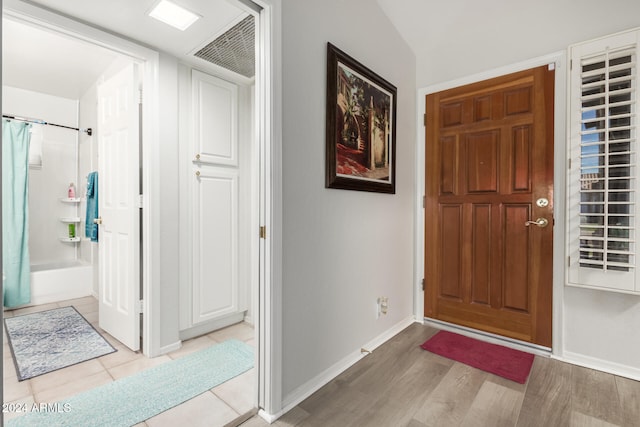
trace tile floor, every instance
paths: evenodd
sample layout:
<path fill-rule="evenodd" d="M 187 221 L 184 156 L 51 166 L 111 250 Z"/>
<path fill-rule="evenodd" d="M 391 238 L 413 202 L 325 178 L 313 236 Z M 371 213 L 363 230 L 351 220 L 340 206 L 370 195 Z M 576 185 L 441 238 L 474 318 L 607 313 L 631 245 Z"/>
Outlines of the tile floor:
<path fill-rule="evenodd" d="M 230 338 L 238 339 L 254 346 L 254 329 L 244 322 L 200 337 L 185 341 L 180 349 L 168 354 L 150 359 L 139 353 L 133 352 L 98 327 L 98 304 L 96 299 L 92 297 L 83 298 L 4 312 L 4 316 L 8 317 L 72 305 L 119 351 L 66 368 L 20 382 L 18 381 L 11 353 L 3 326 L 3 383 L 4 403 L 52 403 L 101 385 L 224 341 Z M 254 369 L 247 372 L 196 397 L 178 406 L 145 421 L 136 426 L 160 427 L 180 425 L 216 427 L 223 426 L 253 409 L 254 391 Z M 3 418 L 7 420 L 21 414 L 5 413 Z"/>

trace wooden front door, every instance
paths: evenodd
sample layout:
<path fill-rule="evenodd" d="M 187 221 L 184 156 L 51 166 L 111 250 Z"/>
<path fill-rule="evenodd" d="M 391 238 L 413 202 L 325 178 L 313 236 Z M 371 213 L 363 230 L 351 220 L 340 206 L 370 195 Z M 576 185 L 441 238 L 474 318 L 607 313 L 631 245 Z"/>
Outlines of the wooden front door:
<path fill-rule="evenodd" d="M 426 97 L 425 306 L 424 316 L 541 345 L 551 348 L 553 200 L 553 113 L 554 71 L 545 66 L 432 94 Z"/>

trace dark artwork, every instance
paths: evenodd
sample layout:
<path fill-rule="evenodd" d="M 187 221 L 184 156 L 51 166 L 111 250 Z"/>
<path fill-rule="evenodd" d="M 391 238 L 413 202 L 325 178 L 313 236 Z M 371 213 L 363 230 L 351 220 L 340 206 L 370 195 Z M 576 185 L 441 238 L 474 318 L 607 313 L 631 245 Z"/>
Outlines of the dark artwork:
<path fill-rule="evenodd" d="M 327 138 L 327 187 L 393 193 L 395 192 L 395 172 L 394 168 L 395 144 L 395 102 L 396 88 L 333 46 L 329 43 L 328 48 Z"/>

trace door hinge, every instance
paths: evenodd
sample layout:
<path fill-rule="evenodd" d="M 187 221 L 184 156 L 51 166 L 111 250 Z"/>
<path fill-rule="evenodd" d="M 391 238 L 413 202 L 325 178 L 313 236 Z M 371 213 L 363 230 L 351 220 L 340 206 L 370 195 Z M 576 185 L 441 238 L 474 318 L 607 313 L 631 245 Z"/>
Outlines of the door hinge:
<path fill-rule="evenodd" d="M 424 117 L 424 125 L 426 128 L 427 124 L 427 115 L 425 112 Z"/>
<path fill-rule="evenodd" d="M 425 280 L 424 277 L 421 281 L 422 289 L 423 292 L 425 289 Z"/>
<path fill-rule="evenodd" d="M 138 194 L 138 201 L 137 199 L 138 205 L 137 207 L 141 209 L 144 207 L 144 195 L 140 194 L 139 196 Z"/>
<path fill-rule="evenodd" d="M 422 202 L 422 207 L 423 209 L 426 208 L 426 195 L 423 195 Z"/>
<path fill-rule="evenodd" d="M 570 256 L 567 256 L 567 267 L 570 267 L 571 265 L 571 261 Z"/>
<path fill-rule="evenodd" d="M 140 300 L 139 303 L 138 311 L 141 315 L 144 311 L 144 300 Z"/>
<path fill-rule="evenodd" d="M 260 226 L 259 235 L 260 238 L 262 239 L 266 239 L 266 226 Z"/>
<path fill-rule="evenodd" d="M 570 157 L 568 160 L 568 169 L 571 170 L 572 166 L 572 160 Z"/>

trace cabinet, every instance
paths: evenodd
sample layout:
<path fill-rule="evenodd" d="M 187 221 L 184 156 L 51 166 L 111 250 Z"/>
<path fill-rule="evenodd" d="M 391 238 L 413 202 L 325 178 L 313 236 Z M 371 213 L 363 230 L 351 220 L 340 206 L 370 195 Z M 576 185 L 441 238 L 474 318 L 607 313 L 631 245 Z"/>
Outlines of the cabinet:
<path fill-rule="evenodd" d="M 249 151 L 241 146 L 239 135 L 239 107 L 238 86 L 192 69 L 189 88 L 192 117 L 186 123 L 190 126 L 188 150 L 190 156 L 182 161 L 185 168 L 185 191 L 188 196 L 185 202 L 185 220 L 183 236 L 188 236 L 183 243 L 190 256 L 185 259 L 185 270 L 189 271 L 189 278 L 181 291 L 182 308 L 181 319 L 181 331 L 197 329 L 201 334 L 242 320 L 248 308 L 249 271 L 250 260 L 247 201 L 250 197 Z"/>

